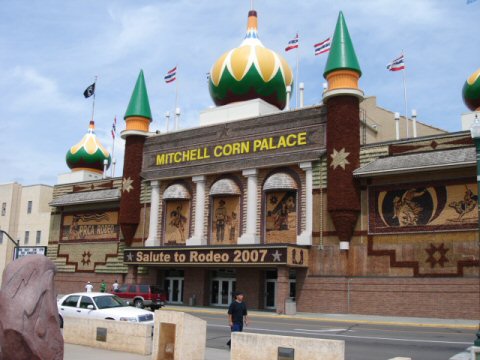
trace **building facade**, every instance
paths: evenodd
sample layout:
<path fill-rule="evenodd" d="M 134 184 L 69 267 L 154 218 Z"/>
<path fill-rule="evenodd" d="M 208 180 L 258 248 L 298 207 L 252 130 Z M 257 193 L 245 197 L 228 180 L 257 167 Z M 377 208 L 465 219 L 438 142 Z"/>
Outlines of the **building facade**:
<path fill-rule="evenodd" d="M 393 114 L 376 106 L 375 98 L 365 98 L 358 84 L 361 71 L 343 15 L 339 17 L 324 75 L 328 83 L 320 105 L 281 112 L 288 103 L 288 88 L 292 83 L 291 70 L 281 57 L 267 51 L 258 40 L 256 12 L 250 11 L 247 34 L 241 46 L 224 54 L 213 66 L 209 84 L 212 97 L 219 107 L 202 113 L 201 127 L 163 134 L 150 134 L 151 113 L 143 71 L 139 76 L 125 115 L 126 129 L 121 133 L 126 142 L 125 161 L 122 178 L 55 185 L 49 251 L 58 268 L 57 287 L 62 293 L 82 289 L 86 281 L 159 284 L 168 293 L 168 303 L 207 306 L 227 306 L 236 290 L 245 292 L 251 309 L 274 309 L 283 314 L 286 300 L 295 300 L 299 311 L 460 318 L 476 318 L 479 313 L 478 195 L 475 174 L 475 150 L 468 132 L 450 133 L 417 122 L 416 138 L 397 139 Z M 276 111 L 261 112 L 275 105 Z"/>

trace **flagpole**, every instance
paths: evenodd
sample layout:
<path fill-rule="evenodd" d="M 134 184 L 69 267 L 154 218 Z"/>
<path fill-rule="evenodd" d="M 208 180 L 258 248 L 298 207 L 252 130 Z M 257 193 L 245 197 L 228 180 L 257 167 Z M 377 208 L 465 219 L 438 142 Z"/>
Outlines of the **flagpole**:
<path fill-rule="evenodd" d="M 299 56 L 298 52 L 299 50 L 299 46 L 298 31 L 297 33 L 297 41 L 298 39 L 297 45 L 298 45 L 296 49 L 296 80 L 295 87 L 296 101 L 296 105 L 295 107 L 297 110 L 298 106 L 298 102 L 299 94 L 298 88 L 299 84 Z"/>
<path fill-rule="evenodd" d="M 406 137 L 408 140 L 409 136 L 409 129 L 408 110 L 407 97 L 406 78 L 406 69 L 405 58 L 403 50 L 402 49 L 402 54 L 404 63 L 403 76 L 404 96 L 405 111 L 406 127 Z"/>
<path fill-rule="evenodd" d="M 175 94 L 175 106 L 174 110 L 175 118 L 175 130 L 178 130 L 178 116 L 175 114 L 177 114 L 178 100 L 178 85 L 179 81 L 178 74 L 178 65 L 176 65 L 176 76 L 175 83 L 176 81 Z"/>
<path fill-rule="evenodd" d="M 113 179 L 114 175 L 114 172 L 115 168 L 114 164 L 115 160 L 114 159 L 115 147 L 116 129 L 116 116 L 115 114 L 114 122 L 115 126 L 115 130 L 112 126 L 112 165 L 111 176 Z"/>
<path fill-rule="evenodd" d="M 92 113 L 91 120 L 94 121 L 95 102 L 96 88 L 95 90 L 96 86 L 96 82 L 98 78 L 98 76 L 95 76 L 94 85 L 93 99 L 92 108 Z"/>

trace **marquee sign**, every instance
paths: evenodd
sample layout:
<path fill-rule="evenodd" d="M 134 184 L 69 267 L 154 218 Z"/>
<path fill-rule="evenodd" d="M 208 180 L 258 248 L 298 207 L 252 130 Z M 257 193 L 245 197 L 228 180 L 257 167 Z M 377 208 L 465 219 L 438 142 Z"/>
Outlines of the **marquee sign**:
<path fill-rule="evenodd" d="M 295 163 L 318 160 L 325 151 L 325 132 L 326 118 L 322 107 L 315 107 L 299 112 L 280 112 L 276 114 L 239 121 L 210 126 L 199 127 L 193 131 L 182 131 L 154 136 L 147 138 L 144 149 L 144 159 L 142 171 L 142 176 L 147 180 L 174 178 L 240 170 L 252 168 L 279 166 Z"/>
<path fill-rule="evenodd" d="M 153 248 L 150 247 L 125 249 L 124 254 L 124 264 L 156 265 L 215 266 L 276 266 L 283 265 L 295 267 L 308 267 L 308 257 L 309 253 L 308 249 L 292 245 L 282 245 L 280 246 L 238 247 L 213 247 L 209 246 L 201 247 L 179 247 L 173 248 L 169 247 Z"/>
<path fill-rule="evenodd" d="M 14 259 L 18 259 L 25 256 L 32 255 L 46 255 L 47 253 L 47 247 L 45 246 L 39 246 L 27 247 L 23 246 L 21 247 L 16 247 L 14 253 Z"/>

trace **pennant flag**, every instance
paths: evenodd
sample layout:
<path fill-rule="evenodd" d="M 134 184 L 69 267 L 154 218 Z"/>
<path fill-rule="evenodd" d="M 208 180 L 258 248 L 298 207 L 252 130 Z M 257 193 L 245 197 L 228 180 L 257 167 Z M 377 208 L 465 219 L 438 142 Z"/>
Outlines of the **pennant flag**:
<path fill-rule="evenodd" d="M 316 56 L 330 51 L 331 43 L 331 39 L 330 37 L 325 40 L 321 42 L 314 45 L 315 50 L 315 54 Z"/>
<path fill-rule="evenodd" d="M 95 91 L 95 83 L 94 83 L 87 87 L 83 94 L 85 98 L 89 98 L 90 96 L 94 95 Z"/>
<path fill-rule="evenodd" d="M 299 46 L 298 41 L 299 43 L 299 38 L 298 33 L 297 33 L 294 39 L 290 40 L 288 43 L 287 47 L 285 49 L 286 52 L 290 51 L 290 50 L 298 48 Z"/>
<path fill-rule="evenodd" d="M 177 67 L 174 67 L 174 68 L 168 71 L 164 78 L 164 79 L 166 83 L 170 83 L 176 80 L 176 73 Z"/>
<path fill-rule="evenodd" d="M 112 133 L 112 138 L 115 139 L 116 135 L 116 117 L 115 115 L 114 120 L 112 126 L 111 135 Z"/>
<path fill-rule="evenodd" d="M 403 53 L 401 56 L 395 59 L 390 63 L 386 65 L 387 70 L 392 71 L 397 71 L 405 69 L 404 57 Z"/>

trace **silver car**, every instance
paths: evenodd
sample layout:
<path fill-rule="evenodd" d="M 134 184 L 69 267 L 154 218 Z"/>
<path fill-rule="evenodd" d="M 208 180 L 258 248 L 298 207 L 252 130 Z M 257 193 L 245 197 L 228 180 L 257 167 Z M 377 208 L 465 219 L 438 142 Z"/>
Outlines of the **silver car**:
<path fill-rule="evenodd" d="M 147 324 L 153 324 L 154 318 L 154 314 L 150 311 L 129 306 L 121 299 L 115 295 L 107 293 L 93 292 L 82 292 L 80 293 L 75 293 L 63 296 L 57 303 L 61 327 L 63 327 L 63 320 L 65 317 L 78 318 L 87 318 L 102 319 L 124 321 L 135 322 Z"/>

